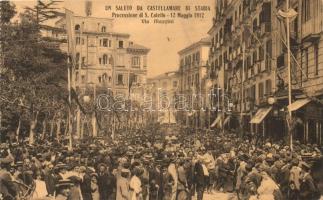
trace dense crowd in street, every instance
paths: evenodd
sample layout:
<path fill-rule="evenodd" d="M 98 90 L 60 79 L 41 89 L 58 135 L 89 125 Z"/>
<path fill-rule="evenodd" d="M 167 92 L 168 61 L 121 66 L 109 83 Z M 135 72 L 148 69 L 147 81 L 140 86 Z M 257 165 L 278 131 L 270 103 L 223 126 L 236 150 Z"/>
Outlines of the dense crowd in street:
<path fill-rule="evenodd" d="M 32 146 L 25 144 L 1 144 L 1 153 L 0 190 L 2 199 L 17 199 L 22 198 L 22 189 L 17 186 L 17 182 L 27 187 L 25 197 L 33 199 L 88 200 L 186 200 L 196 198 L 202 200 L 205 193 L 211 194 L 216 192 L 231 193 L 232 199 L 253 200 L 313 200 L 321 198 L 322 187 L 320 182 L 323 178 L 321 152 L 320 146 L 300 144 L 296 141 L 292 152 L 289 146 L 279 143 L 264 142 L 256 145 L 256 141 L 238 137 L 229 133 L 222 134 L 214 132 L 202 131 L 197 132 L 185 129 L 178 130 L 175 134 L 164 134 L 165 130 L 150 127 L 143 131 L 139 130 L 132 134 L 127 133 L 121 134 L 111 142 L 100 138 L 81 141 L 74 145 L 72 152 L 59 141 L 41 142 Z"/>

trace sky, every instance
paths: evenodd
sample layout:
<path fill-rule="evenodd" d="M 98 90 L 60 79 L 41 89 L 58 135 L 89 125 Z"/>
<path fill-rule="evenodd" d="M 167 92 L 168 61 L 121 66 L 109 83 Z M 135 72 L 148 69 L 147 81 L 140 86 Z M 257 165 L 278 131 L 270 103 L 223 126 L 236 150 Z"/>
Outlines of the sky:
<path fill-rule="evenodd" d="M 196 6 L 201 6 L 208 5 L 211 9 L 211 11 L 204 12 L 204 19 L 196 19 L 192 18 L 188 19 L 176 18 L 173 24 L 143 24 L 139 18 L 114 18 L 114 30 L 112 31 L 127 33 L 131 35 L 130 39 L 135 42 L 151 49 L 148 55 L 148 77 L 152 77 L 168 71 L 174 71 L 178 69 L 179 63 L 179 57 L 177 52 L 193 43 L 198 41 L 202 38 L 208 36 L 207 32 L 212 27 L 212 18 L 214 14 L 214 4 L 215 0 L 92 0 L 92 17 L 103 17 L 112 18 L 112 13 L 115 9 L 116 5 L 131 5 L 135 8 L 138 4 L 144 7 L 148 5 L 181 5 L 183 9 L 186 5 L 190 5 L 192 10 Z M 73 11 L 77 15 L 85 15 L 85 0 L 66 0 L 60 4 L 62 8 L 66 8 Z M 24 6 L 30 6 L 35 5 L 36 0 L 11 0 L 16 5 L 18 12 L 23 10 Z M 108 6 L 111 5 L 113 9 L 112 11 L 106 11 L 104 6 Z M 119 13 L 125 13 L 129 12 L 134 13 L 136 11 L 119 11 Z"/>

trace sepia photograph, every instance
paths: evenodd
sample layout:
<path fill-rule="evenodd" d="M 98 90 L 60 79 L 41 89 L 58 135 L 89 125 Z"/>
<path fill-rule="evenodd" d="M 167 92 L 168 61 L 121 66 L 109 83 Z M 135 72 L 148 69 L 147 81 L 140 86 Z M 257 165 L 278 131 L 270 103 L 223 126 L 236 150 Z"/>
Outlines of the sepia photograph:
<path fill-rule="evenodd" d="M 0 0 L 0 200 L 323 200 L 323 0 Z"/>

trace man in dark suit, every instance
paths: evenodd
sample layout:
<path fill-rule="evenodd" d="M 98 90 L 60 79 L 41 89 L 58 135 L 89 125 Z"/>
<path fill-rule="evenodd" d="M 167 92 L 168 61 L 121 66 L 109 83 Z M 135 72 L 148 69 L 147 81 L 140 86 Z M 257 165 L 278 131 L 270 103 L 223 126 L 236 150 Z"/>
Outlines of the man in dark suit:
<path fill-rule="evenodd" d="M 98 179 L 98 185 L 100 196 L 100 200 L 107 200 L 112 199 L 114 194 L 114 190 L 116 187 L 116 181 L 115 177 L 111 173 L 108 168 L 105 164 L 101 164 L 97 167 L 99 168 Z"/>
<path fill-rule="evenodd" d="M 80 168 L 80 173 L 83 175 L 80 175 L 84 178 L 83 179 L 80 185 L 81 193 L 84 200 L 86 199 L 87 200 L 92 200 L 92 196 L 91 183 L 91 177 L 90 175 L 84 166 L 83 166 L 81 167 Z"/>
<path fill-rule="evenodd" d="M 197 200 L 202 200 L 203 198 L 203 194 L 205 189 L 206 181 L 206 177 L 205 177 L 203 168 L 201 159 L 199 159 L 196 163 L 194 169 L 194 181 L 197 194 Z"/>

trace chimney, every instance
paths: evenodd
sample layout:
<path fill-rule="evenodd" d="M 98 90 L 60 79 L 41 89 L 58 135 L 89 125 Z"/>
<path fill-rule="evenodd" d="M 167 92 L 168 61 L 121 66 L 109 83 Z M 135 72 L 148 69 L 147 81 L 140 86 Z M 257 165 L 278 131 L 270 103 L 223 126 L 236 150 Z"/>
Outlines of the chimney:
<path fill-rule="evenodd" d="M 92 14 L 92 1 L 90 0 L 86 0 L 85 3 L 85 12 L 87 17 L 91 16 Z"/>

